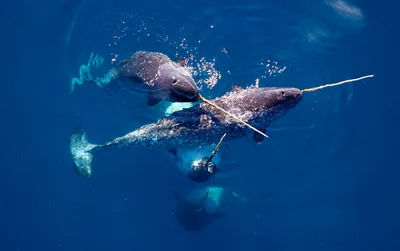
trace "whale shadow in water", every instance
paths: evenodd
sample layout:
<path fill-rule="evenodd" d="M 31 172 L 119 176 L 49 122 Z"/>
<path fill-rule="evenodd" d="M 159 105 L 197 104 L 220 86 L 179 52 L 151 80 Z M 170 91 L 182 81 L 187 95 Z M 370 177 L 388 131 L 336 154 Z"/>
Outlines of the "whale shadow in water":
<path fill-rule="evenodd" d="M 204 203 L 208 196 L 208 191 L 205 195 L 201 200 L 195 203 L 186 199 L 179 195 L 179 193 L 175 190 L 173 190 L 174 195 L 177 202 L 174 214 L 175 218 L 178 222 L 185 230 L 192 231 L 197 231 L 203 229 L 215 219 L 220 218 L 226 215 L 223 211 L 207 212 L 206 208 L 204 207 Z"/>

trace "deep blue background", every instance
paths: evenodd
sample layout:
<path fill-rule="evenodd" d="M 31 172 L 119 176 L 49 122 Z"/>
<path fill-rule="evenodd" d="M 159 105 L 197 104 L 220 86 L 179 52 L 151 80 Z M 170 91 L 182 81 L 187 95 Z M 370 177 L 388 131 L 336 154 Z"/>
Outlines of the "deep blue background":
<path fill-rule="evenodd" d="M 397 3 L 352 1 L 363 13 L 363 20 L 343 17 L 324 1 L 253 1 L 246 4 L 241 1 L 113 1 L 2 1 L 0 11 L 2 34 L 2 89 L 0 93 L 2 116 L 1 172 L 0 249 L 7 250 L 223 250 L 400 250 L 399 158 L 398 147 L 399 88 L 397 79 L 399 51 Z M 69 97 L 71 78 L 76 76 L 80 65 L 87 62 L 90 52 L 95 51 L 104 55 L 109 66 L 111 51 L 127 56 L 139 48 L 173 54 L 173 47 L 152 38 L 127 36 L 116 46 L 108 46 L 115 34 L 121 35 L 121 20 L 129 21 L 127 26 L 134 31 L 142 19 L 152 34 L 165 30 L 172 41 L 178 42 L 185 36 L 193 49 L 196 45 L 193 41 L 202 40 L 197 57 L 215 58 L 222 77 L 210 95 L 217 96 L 230 89 L 232 84 L 250 85 L 265 72 L 260 66 L 261 58 L 275 60 L 288 69 L 274 78 L 260 79 L 260 86 L 293 86 L 304 88 L 371 74 L 376 76 L 367 80 L 306 95 L 304 101 L 267 131 L 271 138 L 257 147 L 247 139 L 232 142 L 222 157 L 226 174 L 214 180 L 212 184 L 229 186 L 250 200 L 227 217 L 214 222 L 201 232 L 186 232 L 173 219 L 174 202 L 171 187 L 187 193 L 195 186 L 180 175 L 162 152 L 143 149 L 104 152 L 96 156 L 92 180 L 83 180 L 74 173 L 68 150 L 68 138 L 76 124 L 83 126 L 93 142 L 102 142 L 130 131 L 135 123 L 127 111 L 113 112 L 120 109 L 97 89 L 82 88 Z M 229 58 L 220 51 L 227 48 Z"/>

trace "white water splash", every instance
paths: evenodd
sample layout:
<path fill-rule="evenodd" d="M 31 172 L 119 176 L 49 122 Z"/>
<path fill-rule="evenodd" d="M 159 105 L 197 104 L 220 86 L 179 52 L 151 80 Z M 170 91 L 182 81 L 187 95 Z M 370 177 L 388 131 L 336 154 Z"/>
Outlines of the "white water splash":
<path fill-rule="evenodd" d="M 132 20 L 127 19 L 127 20 L 120 21 L 111 42 L 107 45 L 115 50 L 120 49 L 122 43 L 126 40 L 131 40 L 133 37 L 138 43 L 145 39 L 150 39 L 159 43 L 169 46 L 169 51 L 173 51 L 175 58 L 171 58 L 172 60 L 186 58 L 188 67 L 190 70 L 193 76 L 198 78 L 197 84 L 200 90 L 204 87 L 210 89 L 214 88 L 221 78 L 221 74 L 219 70 L 216 69 L 216 58 L 209 59 L 199 56 L 198 49 L 201 44 L 201 40 L 193 41 L 189 41 L 185 36 L 177 40 L 173 40 L 167 33 L 165 29 L 158 26 L 149 23 L 149 25 L 143 20 L 137 25 L 132 15 Z M 111 64 L 117 64 L 119 59 L 121 60 L 130 54 L 120 55 L 122 53 L 111 52 Z M 221 51 L 227 55 L 227 51 L 224 47 Z M 156 30 L 151 30 L 147 27 L 156 27 Z M 150 22 L 156 22 L 155 18 L 151 18 Z"/>
<path fill-rule="evenodd" d="M 277 61 L 273 61 L 268 59 L 266 60 L 262 59 L 261 61 L 261 65 L 266 67 L 265 68 L 264 75 L 260 76 L 263 78 L 272 77 L 282 73 L 286 70 L 286 66 L 280 66 Z"/>

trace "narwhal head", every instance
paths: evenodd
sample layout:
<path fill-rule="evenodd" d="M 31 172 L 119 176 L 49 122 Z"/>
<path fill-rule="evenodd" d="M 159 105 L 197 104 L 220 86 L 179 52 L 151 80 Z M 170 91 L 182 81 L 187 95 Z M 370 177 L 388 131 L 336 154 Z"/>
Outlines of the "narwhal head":
<path fill-rule="evenodd" d="M 194 80 L 191 74 L 188 69 L 177 64 L 173 62 L 163 63 L 159 68 L 158 82 L 160 87 L 166 90 L 168 95 L 167 100 L 171 102 L 197 102 L 199 99 L 199 92 Z"/>

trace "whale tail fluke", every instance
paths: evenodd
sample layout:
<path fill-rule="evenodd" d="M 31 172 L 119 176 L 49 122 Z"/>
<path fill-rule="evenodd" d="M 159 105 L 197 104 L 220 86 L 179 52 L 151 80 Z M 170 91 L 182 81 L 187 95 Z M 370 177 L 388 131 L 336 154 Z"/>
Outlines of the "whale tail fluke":
<path fill-rule="evenodd" d="M 87 140 L 86 133 L 82 128 L 76 127 L 73 134 L 70 137 L 69 141 L 70 147 L 70 151 L 72 155 L 74 163 L 74 170 L 79 174 L 85 178 L 90 178 L 92 172 L 91 167 L 93 156 L 91 152 L 97 145 L 91 144 Z"/>
<path fill-rule="evenodd" d="M 101 67 L 104 61 L 104 58 L 97 54 L 91 53 L 89 60 L 87 65 L 82 64 L 79 70 L 79 78 L 73 78 L 71 82 L 71 89 L 70 94 L 72 94 L 76 85 L 81 85 L 89 83 L 100 85 L 103 83 L 97 78 L 93 78 L 92 73 L 93 70 Z"/>

